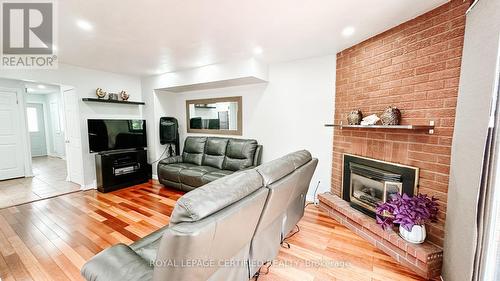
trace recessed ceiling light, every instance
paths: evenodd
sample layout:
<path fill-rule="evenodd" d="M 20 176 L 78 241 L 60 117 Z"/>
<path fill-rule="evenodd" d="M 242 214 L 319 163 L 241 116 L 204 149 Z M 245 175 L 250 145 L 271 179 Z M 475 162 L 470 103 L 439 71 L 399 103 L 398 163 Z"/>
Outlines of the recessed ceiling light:
<path fill-rule="evenodd" d="M 260 47 L 255 47 L 253 51 L 253 52 L 255 55 L 259 55 L 263 53 L 263 49 Z"/>
<path fill-rule="evenodd" d="M 88 31 L 92 30 L 93 28 L 93 27 L 88 21 L 82 20 L 77 20 L 76 22 L 77 26 L 83 30 Z"/>
<path fill-rule="evenodd" d="M 41 84 L 37 86 L 39 89 L 46 89 L 46 86 L 45 85 L 41 85 Z"/>
<path fill-rule="evenodd" d="M 349 27 L 345 27 L 342 31 L 342 35 L 345 37 L 348 37 L 354 34 L 355 30 L 355 28 L 351 26 L 347 26 Z"/>

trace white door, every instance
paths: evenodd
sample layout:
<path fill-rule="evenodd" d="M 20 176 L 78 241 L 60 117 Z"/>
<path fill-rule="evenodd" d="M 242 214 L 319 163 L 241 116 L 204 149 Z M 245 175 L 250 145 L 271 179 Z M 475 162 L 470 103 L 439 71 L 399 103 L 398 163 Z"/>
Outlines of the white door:
<path fill-rule="evenodd" d="M 31 150 L 32 157 L 41 156 L 47 155 L 47 148 L 45 126 L 44 113 L 43 104 L 28 103 L 26 108 L 27 114 L 28 131 L 30 136 Z"/>
<path fill-rule="evenodd" d="M 20 122 L 21 111 L 18 105 L 16 92 L 12 92 L 0 90 L 0 173 L 0 180 L 2 180 L 24 176 L 24 148 L 22 142 L 22 134 L 21 130 L 26 127 Z"/>
<path fill-rule="evenodd" d="M 68 181 L 83 185 L 83 167 L 82 148 L 81 141 L 80 122 L 77 96 L 75 90 L 71 89 L 63 92 L 65 128 L 65 145 L 68 177 Z"/>

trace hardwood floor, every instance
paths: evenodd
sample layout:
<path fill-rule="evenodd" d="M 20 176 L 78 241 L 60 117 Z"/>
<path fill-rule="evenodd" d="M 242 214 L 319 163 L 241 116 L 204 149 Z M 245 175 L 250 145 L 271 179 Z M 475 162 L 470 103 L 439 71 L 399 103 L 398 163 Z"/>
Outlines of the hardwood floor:
<path fill-rule="evenodd" d="M 424 280 L 410 270 L 401 266 L 391 257 L 374 247 L 369 243 L 332 219 L 313 205 L 309 205 L 306 209 L 305 216 L 299 223 L 300 231 L 285 241 L 291 244 L 290 249 L 281 249 L 278 258 L 278 264 L 273 264 L 270 268 L 270 273 L 259 278 L 258 281 L 311 280 L 372 281 L 405 280 Z M 260 271 L 266 272 L 265 268 Z"/>
<path fill-rule="evenodd" d="M 95 191 L 80 192 L 0 210 L 0 278 L 5 281 L 16 280 L 82 280 L 79 271 L 82 265 L 95 254 L 116 243 L 129 243 L 152 232 L 168 223 L 175 202 L 183 193 L 164 188 L 157 184 L 149 183 L 106 194 Z M 328 217 L 311 204 L 306 210 L 306 214 L 299 224 L 301 231 L 287 240 L 291 245 L 290 249 L 283 248 L 268 274 L 264 274 L 258 279 L 267 281 L 286 280 L 369 280 L 373 281 L 394 280 L 423 280 L 410 271 L 396 264 L 394 260 Z"/>

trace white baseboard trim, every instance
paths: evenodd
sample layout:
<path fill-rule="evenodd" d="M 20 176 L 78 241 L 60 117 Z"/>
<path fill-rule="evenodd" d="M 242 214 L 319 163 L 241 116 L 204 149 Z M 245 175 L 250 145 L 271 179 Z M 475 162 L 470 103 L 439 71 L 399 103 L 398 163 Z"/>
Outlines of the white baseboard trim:
<path fill-rule="evenodd" d="M 86 185 L 81 185 L 81 186 L 80 190 L 84 191 L 86 190 L 90 190 L 97 189 L 97 185 L 96 181 L 94 181 L 90 184 Z"/>

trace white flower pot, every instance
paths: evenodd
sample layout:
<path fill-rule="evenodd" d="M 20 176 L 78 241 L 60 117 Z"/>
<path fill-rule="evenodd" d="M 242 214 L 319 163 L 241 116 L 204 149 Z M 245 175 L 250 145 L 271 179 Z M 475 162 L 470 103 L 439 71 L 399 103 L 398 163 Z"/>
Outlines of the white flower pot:
<path fill-rule="evenodd" d="M 426 235 L 426 230 L 425 225 L 415 225 L 413 226 L 411 231 L 407 231 L 404 227 L 400 225 L 399 229 L 400 235 L 402 238 L 411 243 L 418 244 L 422 243 L 425 241 Z"/>

